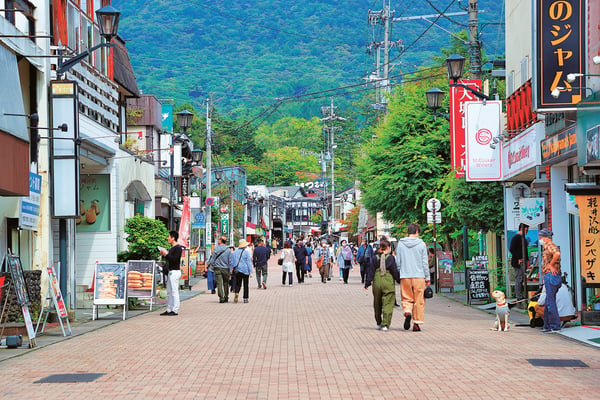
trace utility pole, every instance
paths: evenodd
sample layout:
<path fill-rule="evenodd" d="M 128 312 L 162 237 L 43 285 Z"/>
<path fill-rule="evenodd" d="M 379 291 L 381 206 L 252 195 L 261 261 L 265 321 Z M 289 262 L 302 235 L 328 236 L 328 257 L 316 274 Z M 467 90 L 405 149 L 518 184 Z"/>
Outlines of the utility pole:
<path fill-rule="evenodd" d="M 373 11 L 369 10 L 368 17 L 369 22 L 375 32 L 375 25 L 383 24 L 384 28 L 384 36 L 382 41 L 378 41 L 374 36 L 372 43 L 369 43 L 367 52 L 370 53 L 375 49 L 376 53 L 376 68 L 374 73 L 365 78 L 368 81 L 376 81 L 376 102 L 371 106 L 375 109 L 385 110 L 390 91 L 389 73 L 390 67 L 390 53 L 392 48 L 397 47 L 400 51 L 402 48 L 402 40 L 390 41 L 391 24 L 395 11 L 390 11 L 390 1 L 388 0 L 388 4 L 384 6 L 383 10 L 377 11 Z M 383 65 L 381 65 L 381 57 L 380 53 L 381 47 L 383 50 Z"/>
<path fill-rule="evenodd" d="M 336 130 L 340 132 L 342 128 L 334 125 L 334 121 L 345 121 L 346 119 L 335 114 L 335 108 L 333 102 L 333 98 L 331 98 L 331 103 L 330 107 L 321 107 L 321 110 L 324 117 L 320 119 L 329 125 L 323 128 L 323 131 L 329 135 L 325 137 L 325 144 L 329 143 L 329 147 L 328 154 L 331 159 L 331 211 L 330 216 L 331 224 L 328 224 L 328 233 L 331 235 L 334 218 L 335 196 L 335 184 L 334 180 L 335 178 L 334 167 L 335 169 L 334 151 L 337 146 L 334 140 Z"/>
<path fill-rule="evenodd" d="M 234 244 L 234 195 L 236 183 L 232 180 L 230 183 L 230 213 L 229 230 L 230 244 Z"/>
<path fill-rule="evenodd" d="M 469 50 L 470 56 L 470 74 L 472 79 L 481 79 L 481 48 L 479 39 L 478 18 L 478 13 L 477 0 L 469 0 L 468 7 L 469 19 L 468 26 L 469 24 L 470 42 Z"/>
<path fill-rule="evenodd" d="M 206 191 L 206 199 L 212 197 L 212 161 L 211 140 L 212 133 L 210 111 L 210 106 L 211 104 L 210 99 L 206 99 L 206 172 L 207 176 Z M 206 226 L 205 231 L 206 235 L 205 242 L 206 247 L 205 252 L 205 263 L 207 263 L 211 256 L 212 236 L 212 226 L 211 217 L 212 207 L 207 205 L 206 204 L 205 211 L 206 215 L 205 216 Z"/>

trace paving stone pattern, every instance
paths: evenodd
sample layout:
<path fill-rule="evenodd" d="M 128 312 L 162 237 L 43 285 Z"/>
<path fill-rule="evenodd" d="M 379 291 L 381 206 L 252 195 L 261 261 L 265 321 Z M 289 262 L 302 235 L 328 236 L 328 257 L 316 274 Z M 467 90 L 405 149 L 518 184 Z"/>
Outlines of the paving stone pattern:
<path fill-rule="evenodd" d="M 140 315 L 0 362 L 0 398 L 7 399 L 360 399 L 597 399 L 600 391 L 600 351 L 554 334 L 543 334 L 528 327 L 514 327 L 508 333 L 489 330 L 495 320 L 492 315 L 440 296 L 427 300 L 425 321 L 420 332 L 404 331 L 402 311 L 396 307 L 390 331 L 382 332 L 375 329 L 371 292 L 363 292 L 357 267 L 352 271 L 349 285 L 344 285 L 336 276 L 324 285 L 316 274 L 302 285 L 282 287 L 280 267 L 271 259 L 268 290 L 257 290 L 255 278 L 251 278 L 249 303 L 218 304 L 218 297 L 207 292 L 184 301 L 178 317 L 159 316 L 160 310 Z M 49 374 L 98 373 L 104 375 L 89 383 L 34 383 Z M 533 367 L 527 359 L 579 359 L 590 368 L 561 368 Z"/>

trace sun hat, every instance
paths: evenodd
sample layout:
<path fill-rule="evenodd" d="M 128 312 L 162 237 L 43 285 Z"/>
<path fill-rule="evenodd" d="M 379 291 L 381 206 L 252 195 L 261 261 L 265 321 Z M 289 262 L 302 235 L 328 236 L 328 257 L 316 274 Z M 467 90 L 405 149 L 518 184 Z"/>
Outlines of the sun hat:
<path fill-rule="evenodd" d="M 240 248 L 244 248 L 248 246 L 249 244 L 246 240 L 242 239 L 239 242 L 239 243 L 238 247 Z"/>

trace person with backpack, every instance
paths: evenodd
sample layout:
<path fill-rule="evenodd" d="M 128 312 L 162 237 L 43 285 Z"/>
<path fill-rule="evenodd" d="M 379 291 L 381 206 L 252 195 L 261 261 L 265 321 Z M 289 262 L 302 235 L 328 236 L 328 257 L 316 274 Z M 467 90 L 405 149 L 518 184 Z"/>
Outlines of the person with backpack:
<path fill-rule="evenodd" d="M 328 247 L 327 242 L 323 240 L 320 246 L 315 250 L 316 260 L 316 265 L 319 270 L 320 275 L 322 283 L 326 283 L 328 279 L 329 272 L 331 263 L 330 251 Z"/>
<path fill-rule="evenodd" d="M 367 269 L 370 264 L 371 260 L 374 256 L 373 249 L 367 242 L 367 240 L 363 238 L 361 244 L 358 248 L 356 258 L 357 263 L 360 265 L 361 283 L 364 283 Z"/>
<path fill-rule="evenodd" d="M 349 273 L 352 268 L 352 263 L 353 257 L 351 248 L 348 245 L 346 240 L 341 240 L 341 246 L 338 252 L 337 259 L 338 267 L 340 270 L 344 284 L 348 284 Z"/>

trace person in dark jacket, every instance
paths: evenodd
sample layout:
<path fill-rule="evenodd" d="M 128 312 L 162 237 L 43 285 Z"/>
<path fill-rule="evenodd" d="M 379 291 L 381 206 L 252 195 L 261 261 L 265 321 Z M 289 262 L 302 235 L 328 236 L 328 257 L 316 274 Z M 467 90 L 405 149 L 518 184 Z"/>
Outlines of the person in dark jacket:
<path fill-rule="evenodd" d="M 377 330 L 387 331 L 391 323 L 395 301 L 395 282 L 400 282 L 400 278 L 395 259 L 391 254 L 391 245 L 388 240 L 382 239 L 379 246 L 377 253 L 367 268 L 365 280 L 364 290 L 367 290 L 372 284 L 374 311 L 376 323 Z"/>
<path fill-rule="evenodd" d="M 296 272 L 298 283 L 304 283 L 304 267 L 306 263 L 307 252 L 303 242 L 299 241 L 294 245 L 293 249 L 295 256 L 296 261 L 295 262 Z"/>
<path fill-rule="evenodd" d="M 256 277 L 258 285 L 258 289 L 267 289 L 266 285 L 268 273 L 267 265 L 270 254 L 270 249 L 265 246 L 264 240 L 258 238 L 257 244 L 254 250 L 253 255 L 253 263 L 256 273 Z"/>
<path fill-rule="evenodd" d="M 159 315 L 165 315 L 174 316 L 178 315 L 180 305 L 179 290 L 179 281 L 181 274 L 180 264 L 183 246 L 177 244 L 178 236 L 178 232 L 170 230 L 167 242 L 173 246 L 168 251 L 162 247 L 159 252 L 164 256 L 167 262 L 165 266 L 167 270 L 167 295 L 168 303 L 166 311 Z"/>
<path fill-rule="evenodd" d="M 528 248 L 527 235 L 529 226 L 523 223 L 519 224 L 519 231 L 512 239 L 510 243 L 509 250 L 511 254 L 511 265 L 514 269 L 515 279 L 515 297 L 519 300 L 524 299 L 524 291 L 523 287 L 524 279 L 524 271 L 527 270 L 529 259 L 527 248 Z"/>
<path fill-rule="evenodd" d="M 356 257 L 356 261 L 360 266 L 361 283 L 365 284 L 364 283 L 367 269 L 368 269 L 372 259 L 374 255 L 372 247 L 368 244 L 366 239 L 362 239 L 362 243 L 358 248 Z"/>

